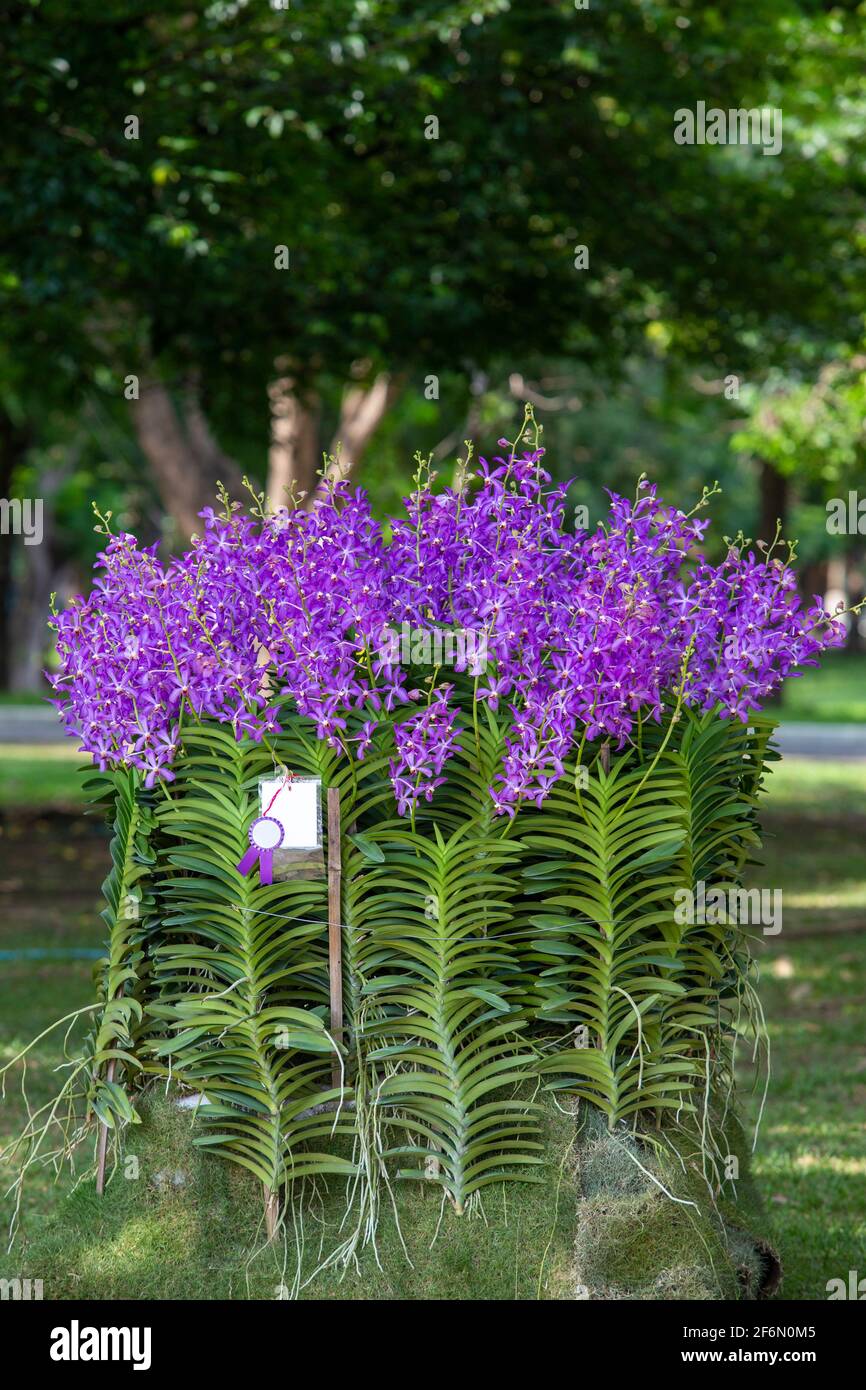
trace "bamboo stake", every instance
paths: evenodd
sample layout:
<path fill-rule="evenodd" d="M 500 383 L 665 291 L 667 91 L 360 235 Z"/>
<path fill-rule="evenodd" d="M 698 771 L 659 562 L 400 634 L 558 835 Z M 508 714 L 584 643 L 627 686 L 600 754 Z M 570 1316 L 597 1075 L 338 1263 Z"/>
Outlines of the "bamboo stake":
<path fill-rule="evenodd" d="M 341 1046 L 343 1039 L 342 943 L 341 930 L 341 827 L 339 790 L 329 786 L 327 796 L 328 840 L 328 916 L 330 1003 L 330 1020 L 332 1036 L 337 1044 Z M 339 1087 L 341 1083 L 341 1070 L 339 1058 L 335 1055 L 332 1062 L 332 1086 Z"/>

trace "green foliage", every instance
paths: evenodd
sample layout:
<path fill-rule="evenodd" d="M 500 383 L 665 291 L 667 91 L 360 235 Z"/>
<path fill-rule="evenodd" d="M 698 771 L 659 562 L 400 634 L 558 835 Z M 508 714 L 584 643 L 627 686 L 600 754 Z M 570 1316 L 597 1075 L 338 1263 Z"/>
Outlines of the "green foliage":
<path fill-rule="evenodd" d="M 279 1193 L 294 1180 L 334 1175 L 349 1179 L 349 1206 L 360 1200 L 357 1227 L 338 1255 L 345 1264 L 376 1231 L 380 1185 L 395 1177 L 435 1183 L 458 1214 L 477 1207 L 483 1190 L 503 1180 L 538 1181 L 543 1157 L 534 1092 L 541 1084 L 592 1104 L 614 1130 L 698 1126 L 702 1177 L 716 1198 L 724 1185 L 720 1161 L 737 1033 L 754 1014 L 747 941 L 737 922 L 680 918 L 678 896 L 699 886 L 735 887 L 758 841 L 757 804 L 773 721 L 757 716 L 749 727 L 679 708 L 660 725 L 644 722 L 636 747 L 583 749 L 541 807 L 521 806 L 513 821 L 494 815 L 487 789 L 501 757 L 504 727 L 487 708 L 463 735 L 463 750 L 432 800 L 408 819 L 395 818 L 387 771 L 389 726 L 363 762 L 343 757 L 314 737 L 310 723 L 290 714 L 273 747 L 238 739 L 227 725 L 186 723 L 173 782 L 145 793 L 135 772 L 114 773 L 115 819 L 111 873 L 105 883 L 110 953 L 101 970 L 100 1022 L 87 1066 L 93 1110 L 109 1126 L 135 1119 L 134 1096 L 148 1076 L 176 1080 L 202 1097 L 193 1115 L 194 1143 L 252 1173 L 263 1185 L 269 1236 L 279 1220 Z M 257 872 L 239 874 L 249 825 L 259 812 L 259 781 L 281 765 L 338 791 L 341 807 L 341 920 L 346 1028 L 340 1039 L 329 1028 L 328 887 L 323 876 L 261 883 Z"/>
<path fill-rule="evenodd" d="M 114 794 L 114 832 L 110 847 L 112 868 L 101 888 L 107 904 L 101 915 L 109 930 L 108 955 L 97 966 L 102 1014 L 94 1042 L 90 1104 L 101 1122 L 109 1127 L 138 1119 L 122 1081 L 125 1073 L 128 1086 L 142 1066 L 139 1049 L 144 1004 L 147 997 L 146 958 L 143 946 L 155 925 L 155 902 L 152 880 L 156 857 L 150 844 L 154 827 L 153 794 L 143 790 L 140 772 L 133 769 L 113 771 L 106 779 Z"/>
<path fill-rule="evenodd" d="M 459 1212 L 490 1183 L 506 1178 L 532 1181 L 539 1158 L 534 1105 L 515 1091 L 531 1078 L 536 1056 L 527 1035 L 529 1022 L 513 915 L 521 844 L 508 838 L 508 822 L 495 817 L 487 790 L 502 750 L 502 731 L 488 711 L 478 730 L 466 735 L 467 752 L 449 764 L 449 777 L 430 805 L 420 804 L 411 822 L 393 817 L 393 792 L 382 771 L 385 758 L 363 764 L 367 794 L 358 804 L 358 832 L 343 837 L 344 966 L 349 1027 L 364 1093 L 357 1108 L 361 1127 L 369 1104 L 380 1164 L 396 1163 L 399 1177 L 434 1181 Z"/>
<path fill-rule="evenodd" d="M 52 400 L 73 400 L 82 380 L 116 400 L 125 374 L 155 358 L 172 373 L 198 369 L 233 444 L 246 429 L 257 444 L 266 428 L 265 383 L 279 354 L 304 381 L 344 380 L 358 358 L 411 371 L 420 386 L 427 371 L 457 370 L 465 378 L 500 357 L 504 324 L 523 356 L 507 370 L 526 370 L 535 352 L 614 364 L 648 337 L 691 358 L 742 365 L 802 351 L 805 340 L 837 341 L 850 331 L 851 309 L 862 296 L 862 255 L 855 234 L 859 192 L 850 183 L 864 144 L 859 16 L 794 1 L 690 8 L 660 0 L 651 9 L 623 1 L 576 12 L 572 0 L 524 7 L 489 0 L 440 6 L 335 0 L 327 7 L 218 6 L 192 11 L 180 0 L 73 15 L 55 0 L 12 9 L 3 102 L 5 140 L 18 177 L 0 202 L 5 231 L 0 276 L 14 347 L 3 380 L 26 400 L 32 394 L 31 366 Z M 769 160 L 757 148 L 679 147 L 673 140 L 674 111 L 699 100 L 725 108 L 776 105 L 785 109 L 785 155 Z M 291 271 L 275 275 L 274 246 L 290 247 Z M 588 271 L 574 270 L 575 244 L 591 248 Z M 50 374 L 44 370 L 44 343 L 56 345 Z M 137 138 L 127 138 L 130 115 L 138 120 Z"/>
<path fill-rule="evenodd" d="M 309 1147 L 346 1126 L 321 1108 L 344 1098 L 328 1081 L 330 1062 L 338 1044 L 327 1032 L 327 964 L 323 942 L 326 905 L 323 883 L 309 880 L 261 885 L 255 875 L 242 876 L 235 868 L 248 845 L 247 828 L 258 812 L 258 779 L 269 770 L 270 755 L 258 745 L 237 742 L 230 729 L 204 725 L 184 731 L 185 752 L 172 796 L 159 810 L 160 830 L 169 843 L 161 858 L 168 877 L 161 888 L 162 928 L 154 959 L 155 996 L 148 1015 L 167 1035 L 153 1040 L 154 1054 L 180 1080 L 204 1094 L 196 1143 L 251 1170 L 272 1195 L 288 1180 L 325 1172 L 349 1173 L 352 1167 L 345 1160 Z"/>
<path fill-rule="evenodd" d="M 647 730 L 644 760 L 629 752 L 614 756 L 609 772 L 598 758 L 583 788 L 575 765 L 559 780 L 534 823 L 520 832 L 535 856 L 524 871 L 527 895 L 537 904 L 529 919 L 536 932 L 531 949 L 542 968 L 538 975 L 539 1017 L 583 1029 L 582 1045 L 555 1051 L 542 1066 L 557 1088 L 572 1091 L 599 1106 L 614 1126 L 619 1120 L 668 1111 L 687 1114 L 704 1105 L 703 1093 L 731 1088 L 731 1025 L 751 1004 L 749 951 L 737 923 L 688 920 L 676 908 L 703 883 L 724 889 L 738 886 L 749 850 L 760 843 L 755 827 L 758 785 L 772 722 L 758 718 L 751 735 L 739 723 L 685 712 L 679 715 L 678 746 L 668 746 L 670 732 Z"/>
<path fill-rule="evenodd" d="M 760 390 L 752 387 L 747 396 L 748 417 L 732 440 L 733 447 L 770 462 L 776 470 L 805 484 L 816 483 L 824 489 L 829 484 L 839 489 L 856 486 L 864 467 L 864 415 L 866 411 L 866 360 L 861 353 L 845 360 L 835 360 L 824 365 L 813 380 L 772 376 Z"/>
<path fill-rule="evenodd" d="M 581 504 L 645 466 L 663 486 L 681 478 L 692 495 L 718 475 L 737 496 L 751 485 L 751 462 L 729 449 L 732 413 L 719 394 L 729 372 L 759 384 L 770 366 L 786 374 L 775 422 L 747 420 L 743 448 L 809 478 L 847 477 L 860 461 L 856 388 L 819 404 L 822 365 L 861 351 L 864 252 L 860 218 L 863 161 L 862 18 L 857 9 L 788 0 L 703 6 L 621 0 L 576 11 L 572 0 L 535 5 L 334 0 L 327 6 L 118 4 L 73 13 L 57 0 L 11 5 L 0 108 L 13 179 L 0 194 L 0 288 L 7 342 L 0 354 L 0 470 L 4 494 L 54 497 L 53 568 L 87 570 L 95 548 L 84 502 L 95 496 L 130 530 L 159 536 L 161 502 L 134 438 L 124 379 L 159 377 L 179 393 L 193 383 L 222 446 L 260 481 L 269 426 L 266 386 L 278 368 L 321 398 L 323 442 L 331 437 L 346 381 L 386 368 L 407 388 L 378 438 L 378 459 L 364 478 L 383 512 L 404 489 L 414 448 L 449 458 L 464 439 L 511 434 L 514 379 L 551 407 L 549 460 L 585 479 Z M 766 159 L 757 147 L 676 146 L 673 113 L 700 100 L 724 108 L 778 106 L 784 113 L 784 152 Z M 274 270 L 274 248 L 289 247 L 290 270 Z M 589 267 L 575 269 L 576 246 L 589 247 Z M 433 373 L 439 395 L 424 396 Z"/>
<path fill-rule="evenodd" d="M 98 1003 L 66 1014 L 3 1066 L 0 1077 L 16 1062 L 25 1058 L 46 1034 L 66 1024 L 64 1051 L 79 1018 L 96 1013 L 99 1021 L 82 1037 L 76 1054 L 65 1058 L 66 1077 L 56 1096 L 34 1109 L 29 1106 L 26 1125 L 7 1152 L 21 1160 L 13 1188 L 16 1200 L 10 1228 L 14 1234 L 26 1176 L 35 1167 L 72 1162 L 75 1151 L 89 1135 L 94 1117 L 117 1140 L 124 1125 L 140 1122 L 132 1097 L 142 1066 L 140 1050 L 148 988 L 149 965 L 145 943 L 155 926 L 152 872 L 155 860 L 151 845 L 154 823 L 151 807 L 152 794 L 143 790 L 138 771 L 118 769 L 94 776 L 89 768 L 84 788 L 93 806 L 113 811 L 113 835 L 110 843 L 111 869 L 101 888 L 107 905 L 100 914 L 108 929 L 107 954 L 95 967 Z M 60 1148 L 48 1148 L 57 1124 L 63 1136 Z"/>
<path fill-rule="evenodd" d="M 529 891 L 539 895 L 542 909 L 531 918 L 539 934 L 532 946 L 546 967 L 540 974 L 541 1015 L 589 1029 L 588 1044 L 555 1053 L 544 1068 L 558 1076 L 557 1085 L 592 1101 L 606 1112 L 612 1125 L 641 1111 L 689 1106 L 688 1094 L 699 1074 L 696 1059 L 680 1055 L 682 1038 L 669 1035 L 663 1024 L 667 1000 L 686 1001 L 691 1020 L 706 1023 L 707 1019 L 678 978 L 682 965 L 666 940 L 684 836 L 678 777 L 665 762 L 646 768 L 625 755 L 608 771 L 597 761 L 584 789 L 575 788 L 575 767 L 555 787 L 538 818 L 538 830 L 523 834 L 538 856 L 527 872 Z"/>
<path fill-rule="evenodd" d="M 866 899 L 866 776 L 857 763 L 819 763 L 787 758 L 773 766 L 764 813 L 766 866 L 750 882 L 784 887 L 785 929 L 757 944 L 773 1049 L 772 1089 L 753 1164 L 772 1229 L 751 1218 L 743 1149 L 730 1125 L 731 1152 L 742 1155 L 735 1210 L 717 1200 L 727 1223 L 764 1235 L 781 1251 L 785 1267 L 784 1298 L 825 1299 L 827 1274 L 848 1269 L 849 1253 L 866 1239 L 863 1216 L 851 1193 L 863 1170 L 862 1123 L 850 1100 L 863 1066 L 859 1026 L 866 983 L 866 943 L 860 928 Z M 635 1221 L 651 1221 L 654 1251 L 662 1253 L 657 1211 L 648 1203 L 652 1189 L 671 1218 L 678 1212 L 650 1182 L 646 1200 L 629 1215 L 624 1200 L 640 1199 L 643 1177 L 621 1146 L 629 1147 L 675 1196 L 706 1200 L 706 1185 L 691 1186 L 674 1155 L 666 1173 L 622 1129 L 611 1135 L 599 1111 L 600 1164 L 591 1161 L 587 1105 L 579 1117 L 559 1113 L 547 1098 L 543 1129 L 555 1131 L 538 1170 L 545 1182 L 486 1189 L 485 1221 L 440 1220 L 440 1190 L 433 1182 L 394 1185 L 394 1196 L 410 1267 L 388 1202 L 383 1205 L 375 1253 L 358 1251 L 358 1268 L 324 1270 L 300 1296 L 341 1299 L 573 1297 L 575 1283 L 610 1287 L 607 1253 L 625 1278 L 616 1296 L 640 1297 L 706 1287 L 698 1269 L 706 1251 L 690 1223 L 670 1221 L 681 1277 L 655 1279 L 635 1237 Z M 22 1206 L 23 1264 L 20 1240 L 0 1260 L 2 1278 L 35 1271 L 45 1278 L 45 1298 L 276 1298 L 284 1279 L 282 1246 L 244 1270 L 261 1207 L 258 1186 L 239 1165 L 214 1163 L 206 1150 L 191 1152 L 191 1115 L 146 1095 L 134 1101 L 144 1123 L 121 1133 L 125 1153 L 139 1156 L 142 1177 L 128 1182 L 121 1166 L 99 1200 L 90 1183 L 47 1169 L 31 1169 Z M 73 906 L 100 878 L 92 860 L 101 847 L 76 827 L 30 821 L 17 837 L 7 832 L 0 843 L 5 877 L 19 877 L 42 858 L 63 869 L 14 894 L 4 925 L 4 947 L 25 950 L 35 943 L 84 949 L 94 944 L 93 918 Z M 88 967 L 82 961 L 6 961 L 0 977 L 0 1003 L 7 1060 L 58 1016 L 93 1003 Z M 320 1234 L 327 1253 L 339 1242 L 346 1203 L 339 1179 L 298 1207 L 305 1236 L 303 1277 L 318 1266 Z M 28 1054 L 26 1093 L 32 1112 L 54 1103 L 63 1054 L 63 1029 L 43 1035 Z M 13 1181 L 15 1156 L 6 1146 L 28 1117 L 16 1064 L 9 1074 L 0 1116 L 2 1190 Z M 761 1086 L 750 1096 L 751 1074 L 745 1048 L 739 1051 L 739 1102 L 752 1127 L 761 1105 Z M 184 1172 L 184 1185 L 157 1184 L 159 1173 Z M 699 1134 L 687 1148 L 673 1136 L 688 1165 L 699 1146 Z M 575 1232 L 582 1212 L 588 1217 L 575 1260 Z M 580 1194 L 576 1193 L 571 1160 L 579 1163 Z M 294 1270 L 296 1253 L 289 1233 L 289 1269 Z M 74 843 L 76 860 L 57 854 Z M 613 1232 L 626 1243 L 621 1253 L 611 1237 Z"/>
<path fill-rule="evenodd" d="M 748 728 L 735 720 L 721 721 L 711 714 L 687 719 L 679 749 L 670 757 L 679 771 L 685 832 L 678 869 L 680 885 L 693 890 L 700 882 L 725 891 L 738 888 L 751 852 L 760 848 L 757 813 L 760 780 L 766 763 L 778 756 L 767 747 L 775 722 L 759 715 Z M 706 1024 L 721 1023 L 719 1004 L 725 1006 L 738 996 L 739 987 L 749 972 L 748 948 L 736 923 L 710 921 L 666 925 L 665 942 L 674 950 L 683 970 L 682 980 L 692 1002 L 700 1001 Z"/>
<path fill-rule="evenodd" d="M 513 1096 L 513 1088 L 529 1079 L 535 1056 L 523 1034 L 527 1022 L 514 981 L 520 968 L 514 944 L 506 938 L 517 881 L 513 870 L 523 847 L 500 836 L 474 834 L 470 823 L 445 839 L 436 825 L 430 838 L 417 832 L 386 828 L 375 836 L 385 862 L 369 869 L 362 921 L 369 929 L 361 965 L 362 995 L 376 1004 L 376 1016 L 361 1025 L 368 1065 L 381 1075 L 375 1084 L 375 1103 L 386 1110 L 411 1141 L 386 1150 L 384 1157 L 417 1159 L 418 1167 L 400 1170 L 400 1176 L 436 1178 L 460 1214 L 471 1196 L 494 1181 L 519 1175 L 514 1169 L 539 1163 L 532 1104 Z"/>

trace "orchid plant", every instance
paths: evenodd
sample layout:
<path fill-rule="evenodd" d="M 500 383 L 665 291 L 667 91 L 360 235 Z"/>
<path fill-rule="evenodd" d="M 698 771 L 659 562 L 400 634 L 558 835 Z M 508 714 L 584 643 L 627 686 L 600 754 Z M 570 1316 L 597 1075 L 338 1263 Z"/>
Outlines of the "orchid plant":
<path fill-rule="evenodd" d="M 735 1041 L 749 1017 L 760 1027 L 747 941 L 736 923 L 679 922 L 672 905 L 699 882 L 738 883 L 759 842 L 758 806 L 773 725 L 760 709 L 786 679 L 844 640 L 843 615 L 799 599 L 791 545 L 730 540 L 718 564 L 702 553 L 710 488 L 689 514 L 665 504 L 645 477 L 631 500 L 611 492 L 607 516 L 591 531 L 571 525 L 567 485 L 553 485 L 538 440 L 520 439 L 443 488 L 422 459 L 402 515 L 380 524 L 363 489 L 338 481 L 292 509 L 240 508 L 224 495 L 185 554 L 165 560 L 99 518 L 106 538 L 93 591 L 53 616 L 59 664 L 50 678 L 63 724 L 97 763 L 116 809 L 108 885 L 109 952 L 101 976 L 100 1023 L 63 1092 L 67 1100 L 83 1076 L 86 1111 L 119 1130 L 135 1116 L 132 1098 L 149 1077 L 179 1082 L 206 1097 L 194 1141 L 254 1173 L 262 1184 L 269 1235 L 281 1221 L 281 1195 L 300 1175 L 346 1174 L 361 1208 L 342 1260 L 375 1228 L 379 1174 L 435 1180 L 458 1213 L 473 1207 L 489 1182 L 533 1178 L 542 1162 L 536 1090 L 563 1091 L 648 1134 L 699 1117 L 697 1145 L 713 1202 L 723 1187 L 728 1138 L 715 1137 L 711 1097 L 728 1113 Z M 240 873 L 262 778 L 279 762 L 336 790 L 342 807 L 340 916 L 346 1030 L 342 1040 L 330 1034 L 327 886 Z M 23 1138 L 35 1153 L 42 1141 L 38 1115 Z M 352 1140 L 352 1159 L 333 1149 L 334 1135 Z M 131 924 L 121 910 L 130 895 L 140 907 Z"/>
<path fill-rule="evenodd" d="M 514 448 L 466 474 L 457 487 L 441 488 L 423 464 L 404 512 L 385 529 L 373 516 L 365 490 L 340 481 L 310 506 L 271 515 L 230 505 L 203 513 L 203 531 L 186 554 L 161 562 L 155 546 L 141 549 L 130 534 L 109 535 L 93 591 L 54 617 L 59 667 L 50 677 L 62 720 L 100 767 L 137 767 L 149 787 L 172 778 L 186 720 L 213 719 L 258 742 L 278 733 L 287 707 L 312 721 L 319 739 L 359 760 L 383 734 L 389 738 L 391 779 L 400 815 L 432 796 L 483 705 L 505 721 L 505 754 L 488 790 L 497 814 L 512 815 L 522 802 L 543 803 L 577 745 L 604 737 L 622 749 L 642 720 L 659 721 L 674 691 L 687 707 L 747 722 L 788 677 L 845 638 L 842 618 L 826 612 L 819 597 L 802 606 L 788 547 L 731 541 L 720 564 L 711 564 L 699 550 L 708 522 L 696 516 L 712 494 L 708 489 L 691 515 L 663 503 L 655 486 L 642 477 L 634 501 L 611 493 L 609 515 L 590 532 L 568 528 L 567 485 L 552 485 L 540 448 Z M 470 630 L 477 638 L 448 670 L 432 667 L 423 678 L 386 636 L 408 624 L 412 631 Z"/>

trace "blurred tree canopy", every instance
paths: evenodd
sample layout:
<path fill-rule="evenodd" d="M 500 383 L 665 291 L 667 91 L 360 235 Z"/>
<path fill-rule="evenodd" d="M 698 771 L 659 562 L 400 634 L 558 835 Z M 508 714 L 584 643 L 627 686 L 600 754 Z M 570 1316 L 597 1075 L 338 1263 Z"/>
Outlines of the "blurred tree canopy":
<path fill-rule="evenodd" d="M 585 468 L 591 488 L 618 477 L 635 456 L 674 482 L 722 465 L 738 478 L 737 447 L 762 461 L 766 517 L 786 503 L 784 479 L 806 453 L 826 458 L 807 430 L 786 430 L 784 446 L 765 422 L 768 390 L 797 414 L 832 362 L 859 363 L 864 307 L 864 6 L 798 1 L 615 0 L 578 9 L 573 0 L 461 0 L 457 3 L 381 0 L 236 0 L 207 4 L 107 0 L 72 10 L 58 0 L 20 0 L 7 6 L 0 105 L 12 180 L 0 194 L 0 286 L 7 342 L 0 359 L 0 445 L 4 496 L 31 471 L 65 457 L 54 493 L 60 515 L 87 475 L 146 531 L 168 512 L 182 540 L 220 477 L 236 492 L 245 470 L 279 502 L 286 488 L 310 489 L 328 442 L 387 506 L 409 476 L 406 460 L 418 446 L 442 456 L 507 425 L 524 399 L 534 399 L 569 472 Z M 753 145 L 678 145 L 673 138 L 676 111 L 706 105 L 783 111 L 784 150 L 772 157 Z M 859 459 L 835 428 L 859 431 L 856 408 L 835 415 L 833 454 Z M 745 386 L 742 397 L 723 391 L 730 376 Z M 810 455 L 808 477 L 826 476 Z"/>

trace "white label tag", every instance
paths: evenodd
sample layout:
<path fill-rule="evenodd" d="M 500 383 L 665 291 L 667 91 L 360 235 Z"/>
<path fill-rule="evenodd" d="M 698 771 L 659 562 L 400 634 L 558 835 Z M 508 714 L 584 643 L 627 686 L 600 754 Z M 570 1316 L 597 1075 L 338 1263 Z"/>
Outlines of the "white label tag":
<path fill-rule="evenodd" d="M 283 837 L 279 847 L 285 849 L 311 850 L 321 848 L 321 778 L 294 778 L 286 784 L 282 779 L 265 780 L 260 784 L 261 812 L 279 821 L 283 827 Z"/>

